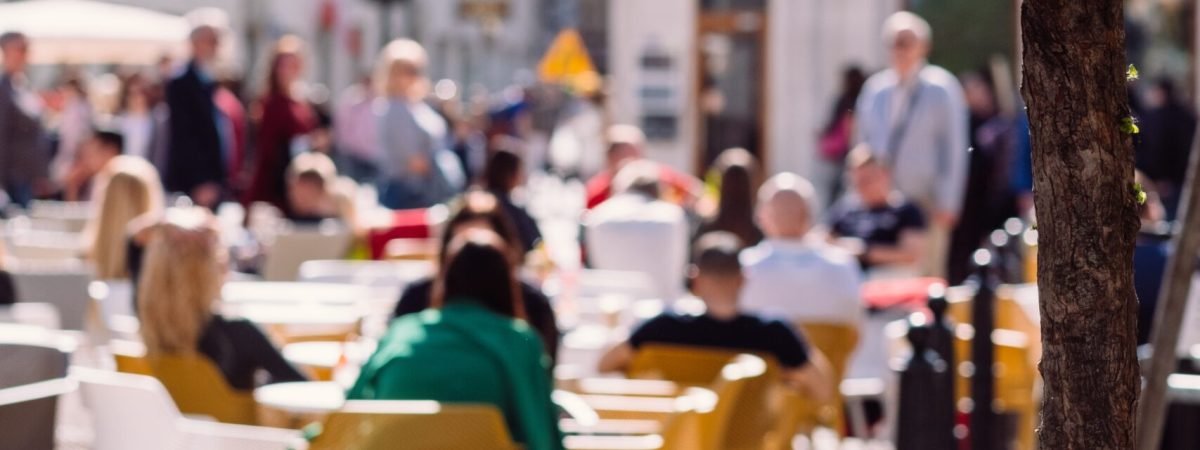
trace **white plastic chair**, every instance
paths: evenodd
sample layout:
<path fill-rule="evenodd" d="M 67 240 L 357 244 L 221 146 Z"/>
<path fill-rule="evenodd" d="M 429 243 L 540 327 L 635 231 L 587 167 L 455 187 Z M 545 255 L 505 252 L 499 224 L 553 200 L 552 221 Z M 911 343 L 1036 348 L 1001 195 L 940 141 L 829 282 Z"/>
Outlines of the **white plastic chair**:
<path fill-rule="evenodd" d="M 42 329 L 16 325 L 0 326 L 0 437 L 0 450 L 34 448 L 52 448 L 55 441 L 55 420 L 58 408 L 57 396 L 65 392 L 58 384 L 47 382 L 63 379 L 66 375 L 69 352 L 59 347 L 57 342 Z"/>
<path fill-rule="evenodd" d="M 295 281 L 301 264 L 307 261 L 337 259 L 342 257 L 348 252 L 352 236 L 345 230 L 316 229 L 312 230 L 281 232 L 275 235 L 265 250 L 266 256 L 262 270 L 263 278 L 267 281 Z"/>
<path fill-rule="evenodd" d="M 88 291 L 91 275 L 90 271 L 82 267 L 66 268 L 38 267 L 19 266 L 11 272 L 17 292 L 19 302 L 40 302 L 53 304 L 58 310 L 62 328 L 68 330 L 83 330 L 87 310 L 91 301 Z"/>
<path fill-rule="evenodd" d="M 73 367 L 70 376 L 79 381 L 85 405 L 90 408 L 95 436 L 92 448 L 96 450 L 156 450 L 160 449 L 197 450 L 263 450 L 295 448 L 302 438 L 298 431 L 263 427 L 227 424 L 190 419 L 183 416 L 172 401 L 167 391 L 157 379 L 145 376 L 103 371 Z"/>

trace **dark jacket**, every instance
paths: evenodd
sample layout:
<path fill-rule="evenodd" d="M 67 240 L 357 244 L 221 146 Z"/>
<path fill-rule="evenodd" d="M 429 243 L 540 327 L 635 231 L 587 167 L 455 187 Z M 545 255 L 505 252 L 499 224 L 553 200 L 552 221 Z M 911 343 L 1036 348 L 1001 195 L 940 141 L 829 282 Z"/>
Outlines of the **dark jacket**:
<path fill-rule="evenodd" d="M 33 98 L 34 93 L 16 88 L 11 77 L 0 73 L 0 189 L 9 186 L 29 183 L 47 176 L 49 160 L 48 142 L 45 138 L 38 111 L 22 106 L 22 97 Z"/>
<path fill-rule="evenodd" d="M 0 270 L 0 305 L 10 305 L 16 302 L 17 296 L 15 286 L 12 277 L 7 272 Z"/>
<path fill-rule="evenodd" d="M 217 123 L 217 110 L 214 102 L 215 82 L 202 75 L 193 62 L 179 75 L 169 81 L 166 87 L 166 101 L 170 111 L 168 122 L 169 143 L 164 183 L 169 191 L 188 193 L 201 184 L 216 183 L 225 187 L 227 178 L 220 135 Z"/>
<path fill-rule="evenodd" d="M 549 300 L 539 289 L 527 283 L 521 282 L 521 289 L 529 324 L 539 335 L 551 360 L 557 360 L 557 353 L 559 346 L 559 332 L 554 312 L 550 305 Z M 433 279 L 426 279 L 409 285 L 405 290 L 396 306 L 394 313 L 394 318 L 422 311 L 430 306 L 433 283 Z"/>
<path fill-rule="evenodd" d="M 213 317 L 206 327 L 201 337 L 198 350 L 212 361 L 221 371 L 231 387 L 240 390 L 252 390 L 256 387 L 255 378 L 258 370 L 264 370 L 269 376 L 269 383 L 301 381 L 305 381 L 305 377 L 287 361 L 262 332 L 251 322 L 244 320 L 230 320 L 218 315 Z"/>

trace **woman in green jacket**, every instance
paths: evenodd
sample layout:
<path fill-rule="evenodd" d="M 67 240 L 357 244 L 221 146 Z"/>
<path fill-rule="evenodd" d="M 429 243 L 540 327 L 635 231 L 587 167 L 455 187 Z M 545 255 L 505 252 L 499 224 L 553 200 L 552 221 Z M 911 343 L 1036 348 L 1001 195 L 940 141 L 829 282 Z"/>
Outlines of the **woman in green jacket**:
<path fill-rule="evenodd" d="M 431 309 L 395 319 L 347 396 L 352 399 L 408 400 L 433 400 L 452 403 L 492 404 L 501 411 L 513 438 L 530 450 L 558 450 L 563 448 L 562 435 L 557 424 L 557 411 L 551 400 L 549 361 L 539 337 L 524 321 L 524 307 L 505 243 L 493 232 L 480 229 L 469 229 L 456 236 L 450 246 L 448 261 L 435 285 Z"/>

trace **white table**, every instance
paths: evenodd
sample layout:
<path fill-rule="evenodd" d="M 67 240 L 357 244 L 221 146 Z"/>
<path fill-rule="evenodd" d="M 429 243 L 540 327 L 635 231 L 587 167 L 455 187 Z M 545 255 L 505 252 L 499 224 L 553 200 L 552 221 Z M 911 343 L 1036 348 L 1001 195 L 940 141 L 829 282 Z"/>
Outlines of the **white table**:
<path fill-rule="evenodd" d="M 254 391 L 254 398 L 259 405 L 276 410 L 292 414 L 328 414 L 341 408 L 346 401 L 344 388 L 336 383 L 330 382 L 293 382 L 272 384 L 260 387 Z"/>

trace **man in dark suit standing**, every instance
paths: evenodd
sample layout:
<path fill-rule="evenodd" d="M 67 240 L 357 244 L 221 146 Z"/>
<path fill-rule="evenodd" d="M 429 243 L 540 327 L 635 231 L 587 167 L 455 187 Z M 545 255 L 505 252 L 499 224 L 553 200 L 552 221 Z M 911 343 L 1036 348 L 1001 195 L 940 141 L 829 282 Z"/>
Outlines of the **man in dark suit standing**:
<path fill-rule="evenodd" d="M 43 106 L 41 100 L 29 87 L 24 73 L 28 58 L 28 38 L 17 31 L 0 34 L 0 114 L 0 191 L 4 191 L 13 202 L 25 207 L 38 191 L 47 191 L 48 152 L 49 148 L 41 122 Z"/>
<path fill-rule="evenodd" d="M 226 168 L 227 143 L 223 136 L 224 121 L 214 102 L 214 95 L 217 85 L 212 66 L 216 58 L 220 38 L 218 29 L 211 25 L 200 25 L 193 29 L 190 36 L 192 58 L 179 74 L 170 80 L 166 87 L 166 100 L 170 111 L 169 122 L 169 143 L 165 179 L 166 188 L 172 192 L 179 192 L 190 196 L 196 205 L 214 208 L 227 193 L 228 179 Z"/>

